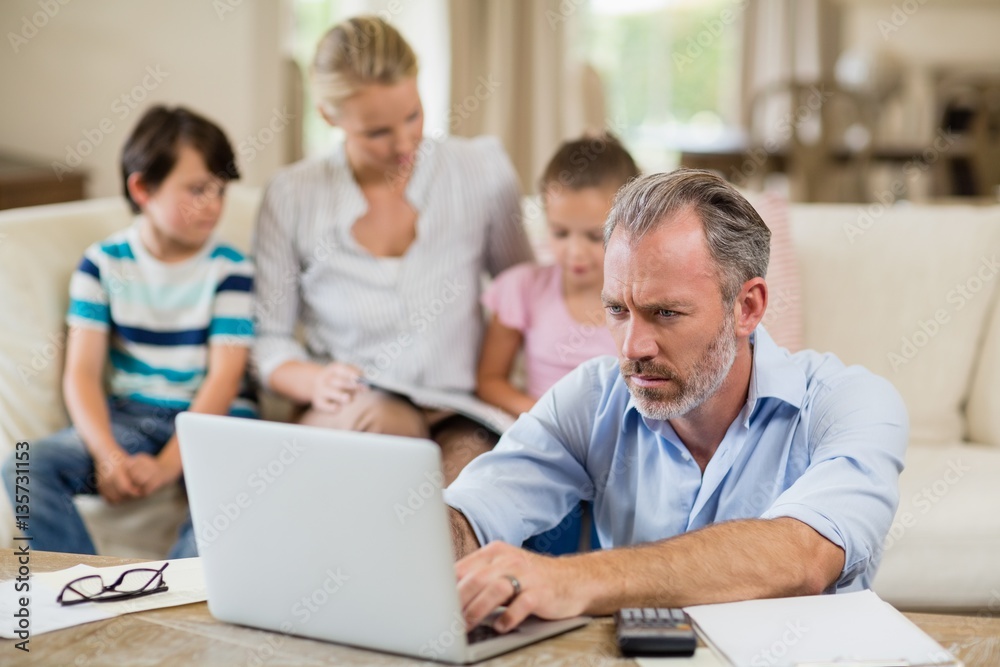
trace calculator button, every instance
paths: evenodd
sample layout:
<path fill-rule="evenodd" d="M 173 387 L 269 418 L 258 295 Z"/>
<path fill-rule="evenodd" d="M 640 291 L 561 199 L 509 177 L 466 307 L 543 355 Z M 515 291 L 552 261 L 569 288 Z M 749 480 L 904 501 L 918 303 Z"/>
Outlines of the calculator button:
<path fill-rule="evenodd" d="M 682 609 L 675 608 L 671 610 L 673 615 L 673 619 L 678 622 L 685 622 L 685 615 Z"/>
<path fill-rule="evenodd" d="M 643 611 L 644 620 L 648 621 L 652 621 L 656 619 L 656 610 L 652 608 L 644 608 Z"/>

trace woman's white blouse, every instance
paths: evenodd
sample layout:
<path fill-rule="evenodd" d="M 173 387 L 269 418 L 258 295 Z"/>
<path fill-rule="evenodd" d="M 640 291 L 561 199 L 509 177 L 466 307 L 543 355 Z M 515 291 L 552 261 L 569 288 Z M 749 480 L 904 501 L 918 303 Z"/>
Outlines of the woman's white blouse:
<path fill-rule="evenodd" d="M 254 365 L 265 386 L 275 368 L 290 360 L 341 361 L 359 366 L 368 375 L 438 389 L 473 390 L 482 334 L 482 319 L 479 300 L 483 272 L 493 275 L 532 256 L 522 222 L 517 177 L 498 140 L 488 137 L 423 141 L 405 194 L 417 213 L 416 238 L 399 261 L 374 257 L 352 236 L 351 229 L 368 205 L 347 164 L 342 144 L 328 157 L 296 163 L 276 173 L 265 192 L 255 235 L 257 341 L 253 353 Z M 304 346 L 295 336 L 301 322 Z"/>

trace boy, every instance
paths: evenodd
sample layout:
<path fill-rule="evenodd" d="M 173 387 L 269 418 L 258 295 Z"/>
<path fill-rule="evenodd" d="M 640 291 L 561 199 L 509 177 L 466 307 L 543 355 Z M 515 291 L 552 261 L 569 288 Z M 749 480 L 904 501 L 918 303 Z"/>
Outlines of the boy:
<path fill-rule="evenodd" d="M 112 504 L 143 497 L 180 480 L 182 471 L 173 418 L 181 411 L 254 416 L 254 405 L 242 382 L 252 338 L 252 264 L 240 253 L 212 236 L 221 213 L 227 182 L 239 177 L 231 147 L 223 132 L 210 121 L 183 108 L 156 106 L 146 113 L 126 141 L 121 163 L 124 193 L 136 219 L 133 225 L 88 248 L 70 282 L 69 331 L 63 391 L 72 426 L 35 443 L 32 449 L 31 520 L 32 547 L 39 550 L 94 554 L 96 549 L 73 502 L 74 495 L 99 493 Z M 197 555 L 189 516 L 169 557 L 176 558 Z M 12 456 L 2 469 L 8 495 L 14 497 L 15 466 Z M 105 392 L 105 362 L 110 359 L 111 367 Z"/>

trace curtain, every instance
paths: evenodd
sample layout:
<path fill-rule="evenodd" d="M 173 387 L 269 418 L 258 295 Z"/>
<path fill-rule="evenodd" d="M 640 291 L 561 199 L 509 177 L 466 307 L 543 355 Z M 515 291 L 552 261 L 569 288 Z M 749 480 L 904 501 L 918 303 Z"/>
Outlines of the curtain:
<path fill-rule="evenodd" d="M 518 173 L 525 193 L 535 191 L 535 182 L 551 155 L 563 140 L 578 136 L 586 130 L 599 130 L 604 124 L 603 97 L 599 81 L 595 83 L 594 72 L 576 64 L 569 55 L 578 9 L 578 4 L 549 0 L 450 0 L 449 11 L 451 50 L 451 103 L 448 116 L 449 134 L 460 136 L 494 135 L 501 139 Z"/>

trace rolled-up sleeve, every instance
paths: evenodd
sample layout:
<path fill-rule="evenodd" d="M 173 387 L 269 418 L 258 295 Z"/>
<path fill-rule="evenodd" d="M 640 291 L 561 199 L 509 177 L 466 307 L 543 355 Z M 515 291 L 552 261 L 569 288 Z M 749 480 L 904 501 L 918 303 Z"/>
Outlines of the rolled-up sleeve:
<path fill-rule="evenodd" d="M 882 544 L 891 526 L 899 501 L 898 479 L 903 468 L 909 428 L 907 412 L 901 397 L 888 381 L 863 371 L 847 373 L 834 385 L 824 388 L 816 395 L 809 432 L 810 462 L 806 470 L 763 514 L 761 518 L 791 517 L 803 522 L 845 551 L 845 565 L 835 587 L 840 590 L 853 584 L 860 574 L 863 587 L 869 587 L 881 556 Z"/>
<path fill-rule="evenodd" d="M 481 545 L 500 540 L 519 547 L 527 538 L 555 527 L 580 501 L 593 499 L 593 483 L 584 463 L 592 432 L 600 391 L 594 379 L 594 367 L 589 363 L 581 366 L 561 380 L 507 431 L 493 451 L 476 457 L 444 492 L 444 502 L 463 513 L 469 521 Z"/>
<path fill-rule="evenodd" d="M 299 279 L 300 267 L 294 243 L 294 231 L 296 217 L 294 193 L 278 181 L 272 181 L 265 193 L 258 218 L 253 247 L 256 269 L 256 290 L 255 311 L 257 336 L 252 355 L 253 364 L 263 386 L 269 387 L 271 373 L 282 364 L 291 360 L 305 360 L 309 358 L 305 349 L 295 338 L 294 333 L 299 314 Z"/>

